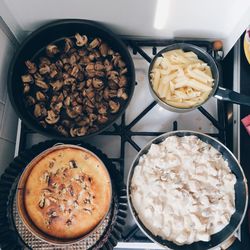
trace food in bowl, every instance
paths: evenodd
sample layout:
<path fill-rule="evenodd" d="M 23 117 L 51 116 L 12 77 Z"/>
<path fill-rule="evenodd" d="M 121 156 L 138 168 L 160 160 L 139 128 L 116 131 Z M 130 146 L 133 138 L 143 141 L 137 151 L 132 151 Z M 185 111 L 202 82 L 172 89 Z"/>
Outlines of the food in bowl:
<path fill-rule="evenodd" d="M 67 137 L 75 137 L 88 135 L 98 131 L 103 128 L 108 121 L 113 120 L 127 102 L 128 96 L 128 84 L 127 67 L 122 57 L 119 52 L 115 51 L 104 41 L 97 37 L 92 38 L 78 33 L 72 38 L 66 38 L 57 42 L 50 44 L 31 60 L 26 61 L 27 72 L 21 78 L 23 85 L 23 92 L 24 102 L 31 115 L 34 117 L 41 126 L 52 130 L 57 134 Z"/>
<path fill-rule="evenodd" d="M 36 227 L 48 235 L 58 239 L 69 240 L 81 237 L 94 230 L 107 214 L 111 203 L 111 183 L 109 175 L 102 161 L 92 153 L 86 150 L 72 147 L 56 149 L 49 153 L 38 161 L 33 167 L 27 178 L 23 199 L 25 209 L 30 219 Z"/>
<path fill-rule="evenodd" d="M 150 73 L 152 87 L 157 96 L 164 102 L 176 108 L 191 108 L 202 104 L 208 97 L 212 90 L 214 82 L 212 75 L 210 66 L 206 63 L 198 58 L 198 56 L 192 51 L 185 52 L 181 49 L 177 49 L 165 52 L 154 61 L 153 67 Z"/>
<path fill-rule="evenodd" d="M 199 241 L 209 241 L 211 236 L 221 230 L 228 225 L 231 217 L 235 210 L 235 193 L 234 186 L 236 182 L 236 178 L 228 166 L 228 162 L 224 160 L 222 154 L 210 145 L 202 141 L 196 136 L 170 136 L 162 142 L 158 144 L 152 144 L 148 152 L 140 157 L 138 164 L 134 169 L 131 181 L 130 189 L 132 206 L 143 225 L 154 235 L 162 237 L 162 239 L 174 242 L 179 245 L 188 244 Z"/>

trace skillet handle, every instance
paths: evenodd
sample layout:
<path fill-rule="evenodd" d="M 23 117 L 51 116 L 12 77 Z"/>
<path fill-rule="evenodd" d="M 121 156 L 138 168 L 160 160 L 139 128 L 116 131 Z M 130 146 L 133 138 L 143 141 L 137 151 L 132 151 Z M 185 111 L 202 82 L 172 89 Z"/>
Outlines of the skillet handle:
<path fill-rule="evenodd" d="M 226 249 L 229 250 L 247 250 L 239 240 L 236 236 L 235 240 L 232 245 L 228 248 Z"/>
<path fill-rule="evenodd" d="M 250 96 L 243 95 L 234 91 L 220 87 L 219 86 L 214 96 L 218 99 L 221 100 L 227 101 L 238 104 L 243 105 L 250 106 Z"/>

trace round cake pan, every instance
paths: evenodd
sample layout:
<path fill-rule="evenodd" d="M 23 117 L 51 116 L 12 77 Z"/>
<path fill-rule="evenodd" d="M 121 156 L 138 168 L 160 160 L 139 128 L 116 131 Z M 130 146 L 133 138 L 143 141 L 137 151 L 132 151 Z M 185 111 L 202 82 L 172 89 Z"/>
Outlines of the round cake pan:
<path fill-rule="evenodd" d="M 56 144 L 56 145 L 44 151 L 35 157 L 25 168 L 20 178 L 18 183 L 16 197 L 17 195 L 17 207 L 20 217 L 24 224 L 27 228 L 33 235 L 46 242 L 51 244 L 58 245 L 66 245 L 76 243 L 82 240 L 98 229 L 109 212 L 111 206 L 112 200 L 112 185 L 110 176 L 108 171 L 105 165 L 101 159 L 95 154 L 89 150 L 84 148 L 80 146 L 69 144 Z M 29 216 L 25 207 L 24 200 L 25 189 L 26 183 L 31 172 L 34 166 L 42 159 L 52 152 L 60 149 L 64 149 L 69 148 L 79 149 L 85 152 L 89 153 L 99 160 L 103 165 L 109 177 L 110 181 L 110 192 L 111 192 L 109 204 L 109 208 L 106 213 L 103 217 L 101 221 L 90 231 L 85 234 L 80 236 L 80 237 L 69 239 L 57 238 L 52 236 L 45 233 L 41 230 L 34 224 Z"/>

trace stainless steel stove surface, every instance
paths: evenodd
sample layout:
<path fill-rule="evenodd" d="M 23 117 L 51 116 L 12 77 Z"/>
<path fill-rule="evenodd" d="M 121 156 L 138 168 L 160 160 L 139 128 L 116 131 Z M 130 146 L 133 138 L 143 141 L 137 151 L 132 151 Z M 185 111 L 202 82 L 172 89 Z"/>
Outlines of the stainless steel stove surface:
<path fill-rule="evenodd" d="M 124 182 L 126 183 L 128 171 L 133 160 L 140 149 L 149 141 L 157 135 L 166 132 L 178 129 L 185 129 L 203 132 L 219 138 L 223 142 L 227 141 L 224 124 L 225 117 L 224 104 L 212 97 L 201 109 L 181 114 L 167 111 L 155 103 L 149 91 L 148 82 L 148 71 L 149 63 L 146 59 L 150 59 L 145 56 L 144 51 L 151 59 L 156 52 L 170 43 L 169 41 L 155 42 L 148 42 L 138 41 L 137 45 L 133 43 L 129 43 L 129 48 L 135 65 L 136 75 L 136 85 L 134 94 L 124 116 L 114 126 L 109 129 L 109 132 L 105 132 L 100 135 L 88 139 L 87 142 L 95 146 L 101 150 L 110 158 L 114 161 L 124 177 Z M 123 231 L 123 242 L 119 242 L 117 248 L 127 248 L 134 249 L 138 248 L 145 249 L 161 249 L 155 244 L 151 243 L 147 238 L 137 227 L 129 211 Z M 28 130 L 23 126 L 19 126 L 19 133 L 17 145 L 20 145 L 20 149 L 29 147 L 39 142 L 50 139 Z M 212 44 L 208 42 L 200 42 L 197 44 L 205 48 L 210 53 L 217 56 L 212 49 Z"/>

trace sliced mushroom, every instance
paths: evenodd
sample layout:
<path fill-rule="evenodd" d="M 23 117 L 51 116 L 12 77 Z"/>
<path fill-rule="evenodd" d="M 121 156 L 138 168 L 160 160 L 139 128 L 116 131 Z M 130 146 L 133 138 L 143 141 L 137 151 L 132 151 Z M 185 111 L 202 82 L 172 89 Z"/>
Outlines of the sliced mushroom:
<path fill-rule="evenodd" d="M 62 69 L 64 65 L 63 64 L 63 63 L 60 59 L 56 61 L 55 64 L 57 68 Z"/>
<path fill-rule="evenodd" d="M 72 137 L 76 137 L 77 133 L 77 129 L 75 128 L 71 128 L 70 130 L 70 134 Z"/>
<path fill-rule="evenodd" d="M 80 59 L 79 64 L 82 65 L 86 65 L 91 62 L 91 61 L 88 56 L 84 56 Z"/>
<path fill-rule="evenodd" d="M 90 48 L 93 48 L 91 49 L 98 47 L 101 43 L 102 42 L 100 38 L 96 38 L 89 44 Z"/>
<path fill-rule="evenodd" d="M 72 108 L 72 109 L 75 113 L 79 115 L 80 114 L 82 113 L 82 105 L 77 105 Z"/>
<path fill-rule="evenodd" d="M 37 92 L 36 93 L 36 99 L 39 101 L 45 101 L 46 99 L 46 98 L 45 94 L 40 91 L 39 91 Z"/>
<path fill-rule="evenodd" d="M 36 64 L 31 62 L 32 61 L 28 60 L 25 62 L 25 64 L 28 69 L 29 73 L 33 74 L 36 73 L 37 69 Z"/>
<path fill-rule="evenodd" d="M 115 89 L 111 89 L 109 92 L 109 96 L 110 98 L 114 98 L 117 97 L 118 93 L 119 92 Z"/>
<path fill-rule="evenodd" d="M 71 71 L 70 74 L 74 77 L 76 77 L 78 75 L 79 69 L 78 65 L 75 65 Z"/>
<path fill-rule="evenodd" d="M 115 67 L 116 66 L 120 68 L 124 68 L 126 65 L 123 60 L 122 60 L 120 55 L 119 53 L 115 53 L 113 56 L 112 61 Z"/>
<path fill-rule="evenodd" d="M 69 51 L 73 46 L 73 41 L 69 38 L 65 38 L 65 43 L 64 52 L 66 53 L 70 52 Z"/>
<path fill-rule="evenodd" d="M 79 115 L 77 113 L 69 108 L 66 108 L 66 112 L 69 117 L 72 118 L 72 119 L 77 117 Z"/>
<path fill-rule="evenodd" d="M 44 80 L 44 78 L 39 74 L 41 73 L 37 72 L 33 75 L 36 80 Z"/>
<path fill-rule="evenodd" d="M 95 53 L 91 52 L 88 56 L 88 57 L 90 61 L 94 61 L 95 59 Z"/>
<path fill-rule="evenodd" d="M 34 98 L 31 96 L 27 96 L 26 99 L 26 101 L 29 106 L 33 106 L 36 102 Z"/>
<path fill-rule="evenodd" d="M 92 83 L 94 88 L 99 89 L 104 85 L 103 81 L 101 79 L 97 78 L 93 78 L 93 83 Z"/>
<path fill-rule="evenodd" d="M 87 133 L 87 129 L 84 127 L 80 127 L 82 128 L 78 128 L 76 131 L 76 135 L 79 136 L 83 136 Z"/>
<path fill-rule="evenodd" d="M 126 76 L 122 75 L 121 77 L 120 75 L 119 82 L 118 83 L 119 87 L 123 87 L 126 86 L 127 82 L 127 80 Z"/>
<path fill-rule="evenodd" d="M 67 72 L 69 72 L 71 69 L 71 65 L 67 63 L 68 64 L 64 64 L 63 69 Z M 65 73 L 65 72 L 62 74 L 67 74 L 69 73 Z"/>
<path fill-rule="evenodd" d="M 65 64 L 69 63 L 69 58 L 65 56 L 64 56 L 60 58 L 62 59 L 61 60 L 63 64 Z"/>
<path fill-rule="evenodd" d="M 94 50 L 95 58 L 97 60 L 101 58 L 101 54 L 98 50 Z"/>
<path fill-rule="evenodd" d="M 81 47 L 85 45 L 86 43 L 87 45 L 88 39 L 86 35 L 82 36 L 78 33 L 75 35 L 76 41 L 76 45 L 79 47 Z"/>
<path fill-rule="evenodd" d="M 119 111 L 120 107 L 120 103 L 118 102 L 116 102 L 111 100 L 109 102 L 109 106 L 112 114 L 113 113 L 117 113 Z"/>
<path fill-rule="evenodd" d="M 22 75 L 21 78 L 23 83 L 29 83 L 33 82 L 33 77 L 29 74 L 25 74 L 27 75 Z"/>
<path fill-rule="evenodd" d="M 119 90 L 118 88 L 117 97 L 124 99 L 122 100 L 126 100 L 128 97 L 128 96 L 125 89 L 124 88 L 120 88 Z"/>
<path fill-rule="evenodd" d="M 111 80 L 109 80 L 108 85 L 110 89 L 117 90 L 119 87 L 115 81 Z"/>
<path fill-rule="evenodd" d="M 71 97 L 69 96 L 67 96 L 64 101 L 64 105 L 66 106 L 70 106 L 71 102 Z"/>
<path fill-rule="evenodd" d="M 103 124 L 107 122 L 108 121 L 108 117 L 105 115 L 101 115 L 100 113 L 97 117 L 97 119 L 98 123 Z"/>
<path fill-rule="evenodd" d="M 101 71 L 105 69 L 105 67 L 103 63 L 99 61 L 98 60 L 95 64 L 95 70 L 97 71 Z"/>
<path fill-rule="evenodd" d="M 60 93 L 57 99 L 58 102 L 62 102 L 64 99 L 63 93 Z"/>
<path fill-rule="evenodd" d="M 50 68 L 49 65 L 45 64 L 45 65 L 39 68 L 39 73 L 42 75 L 46 74 L 50 72 Z"/>
<path fill-rule="evenodd" d="M 48 56 L 52 57 L 59 52 L 59 50 L 57 46 L 52 44 L 51 44 L 46 47 L 46 51 Z"/>
<path fill-rule="evenodd" d="M 81 89 L 82 91 L 85 86 L 85 82 L 80 82 L 79 84 L 78 82 L 77 89 L 81 91 Z"/>
<path fill-rule="evenodd" d="M 86 105 L 90 108 L 95 108 L 95 106 L 91 100 L 89 98 L 86 102 Z"/>
<path fill-rule="evenodd" d="M 109 47 L 108 46 L 106 43 L 102 43 L 99 48 L 100 52 L 103 57 L 106 57 L 107 56 Z"/>
<path fill-rule="evenodd" d="M 54 63 L 50 65 L 50 74 L 49 74 L 51 78 L 53 78 L 58 74 L 59 70 L 58 70 L 56 65 Z"/>
<path fill-rule="evenodd" d="M 127 73 L 128 72 L 127 68 L 122 68 L 124 69 L 121 69 L 119 73 L 121 74 L 119 75 L 123 75 Z"/>
<path fill-rule="evenodd" d="M 95 76 L 97 77 L 101 77 L 101 78 L 105 76 L 105 72 L 103 71 L 95 71 Z"/>
<path fill-rule="evenodd" d="M 71 66 L 75 65 L 77 61 L 77 57 L 73 54 L 72 54 L 69 59 L 69 63 Z"/>
<path fill-rule="evenodd" d="M 67 85 L 71 85 L 76 82 L 76 79 L 72 77 L 68 78 L 67 77 L 64 81 L 64 84 Z"/>
<path fill-rule="evenodd" d="M 35 104 L 34 112 L 34 116 L 38 118 L 41 117 L 42 113 L 42 108 L 40 104 Z"/>
<path fill-rule="evenodd" d="M 101 114 L 106 114 L 107 113 L 107 109 L 106 105 L 102 104 L 101 103 L 98 107 L 98 113 Z"/>
<path fill-rule="evenodd" d="M 86 67 L 86 71 L 91 71 L 95 69 L 95 63 L 91 62 L 92 63 L 88 63 Z"/>
<path fill-rule="evenodd" d="M 104 99 L 107 100 L 109 99 L 109 91 L 110 91 L 108 87 L 107 86 L 104 90 L 103 95 Z"/>
<path fill-rule="evenodd" d="M 30 89 L 30 85 L 25 83 L 24 85 L 23 92 L 25 94 L 29 93 Z"/>
<path fill-rule="evenodd" d="M 59 91 L 63 86 L 63 82 L 59 80 L 58 80 L 54 82 L 52 82 L 50 83 L 51 87 L 52 85 L 53 91 Z"/>
<path fill-rule="evenodd" d="M 67 131 L 63 126 L 59 125 L 60 126 L 56 126 L 57 131 L 61 134 L 66 137 L 70 136 L 69 135 Z"/>
<path fill-rule="evenodd" d="M 79 56 L 82 57 L 87 55 L 87 50 L 85 49 L 79 49 L 78 52 Z"/>
<path fill-rule="evenodd" d="M 86 71 L 85 74 L 87 77 L 92 78 L 96 76 L 96 71 L 94 70 L 90 70 L 92 71 Z"/>
<path fill-rule="evenodd" d="M 88 129 L 88 133 L 93 133 L 97 131 L 98 131 L 99 128 L 97 127 L 99 126 L 93 125 Z"/>
<path fill-rule="evenodd" d="M 77 125 L 80 126 L 85 126 L 85 128 L 88 124 L 89 126 L 90 121 L 88 117 L 78 117 L 76 120 Z"/>
<path fill-rule="evenodd" d="M 97 119 L 97 115 L 95 114 L 91 114 L 90 113 L 89 118 L 90 123 L 92 123 Z"/>
<path fill-rule="evenodd" d="M 47 118 L 46 116 L 45 121 L 49 124 L 54 124 L 58 122 L 60 118 L 60 116 L 56 114 L 53 110 L 49 110 L 47 113 Z"/>
<path fill-rule="evenodd" d="M 49 89 L 48 83 L 47 85 L 44 81 L 40 80 L 36 80 L 35 82 L 36 86 L 37 86 L 42 89 L 46 91 Z"/>
<path fill-rule="evenodd" d="M 110 48 L 109 48 L 108 52 L 109 53 L 107 54 L 112 56 L 114 53 L 114 51 Z"/>
<path fill-rule="evenodd" d="M 70 128 L 72 126 L 72 122 L 68 120 L 63 120 L 62 123 L 62 125 L 68 128 Z"/>
<path fill-rule="evenodd" d="M 63 106 L 63 103 L 61 102 L 55 104 L 53 104 L 55 105 L 51 104 L 51 108 L 57 113 L 61 113 L 60 112 Z"/>
<path fill-rule="evenodd" d="M 85 108 L 86 113 L 88 114 L 92 114 L 94 112 L 94 108 L 92 108 L 88 106 Z"/>
<path fill-rule="evenodd" d="M 45 65 L 50 65 L 51 64 L 50 60 L 46 57 L 42 57 L 41 59 L 40 57 L 40 67 L 43 67 Z"/>
<path fill-rule="evenodd" d="M 114 81 L 116 83 L 118 83 L 119 79 L 118 80 L 119 73 L 116 71 L 112 70 L 112 71 L 107 72 L 107 75 L 108 79 Z"/>
<path fill-rule="evenodd" d="M 105 59 L 104 63 L 105 69 L 107 72 L 114 70 L 113 69 L 113 64 L 107 59 Z"/>

